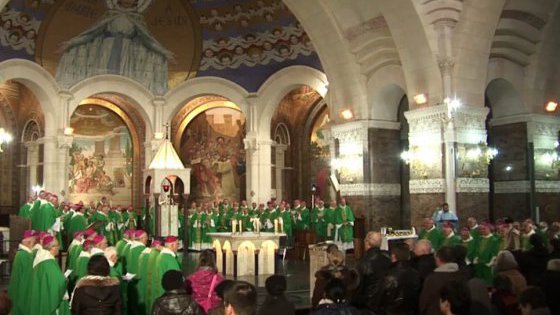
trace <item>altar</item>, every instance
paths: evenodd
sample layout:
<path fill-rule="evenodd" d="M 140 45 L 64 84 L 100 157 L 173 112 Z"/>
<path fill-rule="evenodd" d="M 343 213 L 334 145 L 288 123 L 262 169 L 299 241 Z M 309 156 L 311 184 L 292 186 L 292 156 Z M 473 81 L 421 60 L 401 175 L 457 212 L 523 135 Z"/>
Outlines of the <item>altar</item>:
<path fill-rule="evenodd" d="M 216 262 L 218 271 L 226 275 L 238 276 L 255 275 L 274 274 L 275 270 L 276 252 L 279 247 L 279 239 L 287 234 L 282 233 L 264 232 L 257 233 L 251 232 L 236 233 L 222 232 L 220 233 L 207 233 L 213 240 L 213 247 L 216 252 Z"/>

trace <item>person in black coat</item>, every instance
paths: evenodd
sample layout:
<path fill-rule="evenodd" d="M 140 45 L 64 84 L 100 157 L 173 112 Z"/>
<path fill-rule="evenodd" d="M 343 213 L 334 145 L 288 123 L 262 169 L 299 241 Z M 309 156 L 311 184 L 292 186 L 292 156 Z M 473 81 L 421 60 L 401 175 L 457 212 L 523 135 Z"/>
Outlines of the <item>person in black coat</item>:
<path fill-rule="evenodd" d="M 360 308 L 367 308 L 372 311 L 376 312 L 380 308 L 382 300 L 382 292 L 383 280 L 387 272 L 391 268 L 391 264 L 390 254 L 386 251 L 380 249 L 382 238 L 380 232 L 370 232 L 366 235 L 365 242 L 365 248 L 366 252 L 364 256 L 357 266 L 357 270 L 361 280 L 359 289 L 351 303 Z"/>
<path fill-rule="evenodd" d="M 342 280 L 334 278 L 332 279 L 326 284 L 323 299 L 321 299 L 318 306 L 311 314 L 314 315 L 357 315 L 361 313 L 354 306 L 350 305 L 345 298 L 346 294 L 346 286 Z"/>
<path fill-rule="evenodd" d="M 153 306 L 152 315 L 172 315 L 176 314 L 187 315 L 200 315 L 204 314 L 201 308 L 187 292 L 182 273 L 177 270 L 169 270 L 162 276 L 162 286 L 165 291 L 163 295 L 156 299 Z"/>
<path fill-rule="evenodd" d="M 558 297 L 558 292 L 560 292 L 560 259 L 552 259 L 548 261 L 547 270 L 544 274 L 539 285 L 542 290 L 545 294 L 547 303 L 553 315 L 554 314 L 560 314 L 560 300 Z"/>
<path fill-rule="evenodd" d="M 414 267 L 419 273 L 422 282 L 430 274 L 433 272 L 436 267 L 435 258 L 432 252 L 432 248 L 430 240 L 420 240 L 415 243 L 414 248 L 414 256 L 412 260 L 412 263 Z"/>
<path fill-rule="evenodd" d="M 119 279 L 113 277 L 109 277 L 110 267 L 108 262 L 104 255 L 93 255 L 88 262 L 88 275 L 80 279 L 76 285 L 72 296 L 71 307 L 71 313 L 74 315 L 86 315 L 90 314 L 101 315 L 121 314 L 121 308 L 120 283 Z"/>
<path fill-rule="evenodd" d="M 532 247 L 527 252 L 518 253 L 516 258 L 519 258 L 519 264 L 521 272 L 525 276 L 528 285 L 537 285 L 540 281 L 541 277 L 546 270 L 548 258 L 548 251 L 543 242 L 541 236 L 536 233 L 530 236 L 529 241 Z"/>
<path fill-rule="evenodd" d="M 418 272 L 411 266 L 410 257 L 410 250 L 407 244 L 402 243 L 393 245 L 391 252 L 391 258 L 393 262 L 393 266 L 388 272 L 383 281 L 383 293 L 382 298 L 383 302 L 380 307 L 383 309 L 378 310 L 378 314 L 397 315 L 416 315 L 418 307 L 418 299 L 421 288 L 421 280 Z"/>
<path fill-rule="evenodd" d="M 286 277 L 279 275 L 272 275 L 266 279 L 265 283 L 265 287 L 268 294 L 265 299 L 263 303 L 260 307 L 258 313 L 260 315 L 295 315 L 295 309 L 294 304 L 287 299 L 284 293 L 287 287 Z"/>

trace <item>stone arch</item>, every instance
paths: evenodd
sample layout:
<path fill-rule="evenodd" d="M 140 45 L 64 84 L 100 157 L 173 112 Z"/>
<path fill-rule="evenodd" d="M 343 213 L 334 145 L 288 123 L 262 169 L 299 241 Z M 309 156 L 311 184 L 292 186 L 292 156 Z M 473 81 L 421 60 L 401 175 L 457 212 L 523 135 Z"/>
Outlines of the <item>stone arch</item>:
<path fill-rule="evenodd" d="M 72 114 L 80 104 L 82 100 L 98 94 L 105 94 L 114 93 L 126 97 L 133 105 L 134 109 L 138 112 L 145 123 L 145 138 L 150 139 L 153 132 L 153 120 L 152 116 L 153 110 L 152 102 L 154 98 L 151 92 L 139 83 L 126 77 L 113 75 L 99 75 L 84 80 L 71 87 L 69 91 L 73 94 L 73 99 L 70 106 L 67 119 L 69 120 Z"/>
<path fill-rule="evenodd" d="M 57 129 L 57 117 L 61 117 L 62 109 L 58 104 L 59 100 L 58 93 L 59 87 L 54 78 L 44 69 L 39 65 L 31 61 L 19 59 L 11 59 L 6 61 L 0 62 L 1 81 L 13 80 L 20 83 L 28 88 L 40 102 L 39 103 L 44 114 L 45 120 L 45 125 L 44 136 L 52 136 L 56 135 Z"/>
<path fill-rule="evenodd" d="M 42 137 L 43 132 L 42 132 L 40 123 L 38 122 L 37 118 L 30 118 L 32 119 L 27 120 L 24 125 L 22 129 L 21 138 L 21 142 L 35 141 Z"/>
<path fill-rule="evenodd" d="M 265 139 L 270 139 L 270 126 L 272 118 L 276 109 L 286 94 L 295 88 L 304 85 L 309 86 L 319 93 L 324 98 L 327 92 L 328 82 L 325 74 L 313 68 L 305 66 L 290 66 L 277 72 L 267 79 L 259 89 L 258 94 L 258 99 L 263 102 L 258 107 L 258 132 L 261 137 Z"/>
<path fill-rule="evenodd" d="M 494 119 L 502 117 L 525 113 L 526 111 L 523 101 L 518 91 L 510 81 L 502 78 L 498 78 L 489 82 L 489 83 L 486 89 L 486 96 L 490 104 L 492 112 L 492 118 Z"/>
<path fill-rule="evenodd" d="M 201 77 L 188 80 L 182 83 L 167 93 L 164 97 L 166 101 L 163 116 L 165 121 L 171 122 L 177 113 L 190 101 L 198 97 L 206 95 L 217 95 L 225 98 L 236 104 L 244 115 L 248 117 L 248 106 L 246 98 L 250 94 L 243 87 L 231 81 L 222 78 L 214 77 Z"/>

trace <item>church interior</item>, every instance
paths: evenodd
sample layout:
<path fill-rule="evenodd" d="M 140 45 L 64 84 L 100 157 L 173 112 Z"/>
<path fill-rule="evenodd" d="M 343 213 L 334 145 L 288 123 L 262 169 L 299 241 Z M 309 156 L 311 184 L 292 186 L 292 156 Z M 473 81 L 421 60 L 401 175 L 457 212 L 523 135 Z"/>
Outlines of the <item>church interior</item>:
<path fill-rule="evenodd" d="M 432 1 L 398 0 L 307 1 L 295 0 L 170 0 L 164 1 L 0 0 L 0 226 L 8 226 L 28 197 L 44 190 L 56 194 L 61 202 L 90 204 L 105 200 L 140 213 L 147 203 L 155 203 L 150 166 L 163 142 L 169 141 L 184 167 L 190 170 L 186 179 L 170 171 L 168 179 L 179 207 L 223 201 L 265 204 L 271 200 L 284 201 L 305 200 L 310 207 L 318 201 L 347 200 L 360 227 L 354 226 L 354 236 L 362 239 L 367 231 L 388 227 L 399 229 L 417 228 L 446 202 L 463 227 L 469 217 L 493 221 L 507 216 L 515 220 L 558 221 L 560 212 L 560 77 L 560 38 L 560 1 L 494 0 L 450 0 Z"/>

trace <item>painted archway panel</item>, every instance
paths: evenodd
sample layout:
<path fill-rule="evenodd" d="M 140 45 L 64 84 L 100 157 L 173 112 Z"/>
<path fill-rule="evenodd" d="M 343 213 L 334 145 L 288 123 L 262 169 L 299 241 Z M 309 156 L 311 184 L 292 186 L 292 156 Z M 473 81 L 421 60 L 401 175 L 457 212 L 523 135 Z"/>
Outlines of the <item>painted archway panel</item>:
<path fill-rule="evenodd" d="M 110 110 L 99 106 L 79 106 L 71 117 L 71 125 L 74 130 L 74 141 L 69 151 L 70 155 L 68 193 L 68 197 L 71 202 L 83 201 L 83 203 L 100 200 L 104 195 L 115 204 L 132 204 L 132 187 L 133 153 L 131 135 L 123 120 Z"/>
<path fill-rule="evenodd" d="M 206 110 L 190 121 L 182 135 L 180 147 L 180 155 L 186 166 L 191 168 L 191 199 L 198 202 L 211 201 L 218 199 L 240 200 L 241 196 L 245 195 L 245 152 L 243 144 L 243 139 L 245 135 L 245 117 L 238 109 L 218 107 Z"/>

